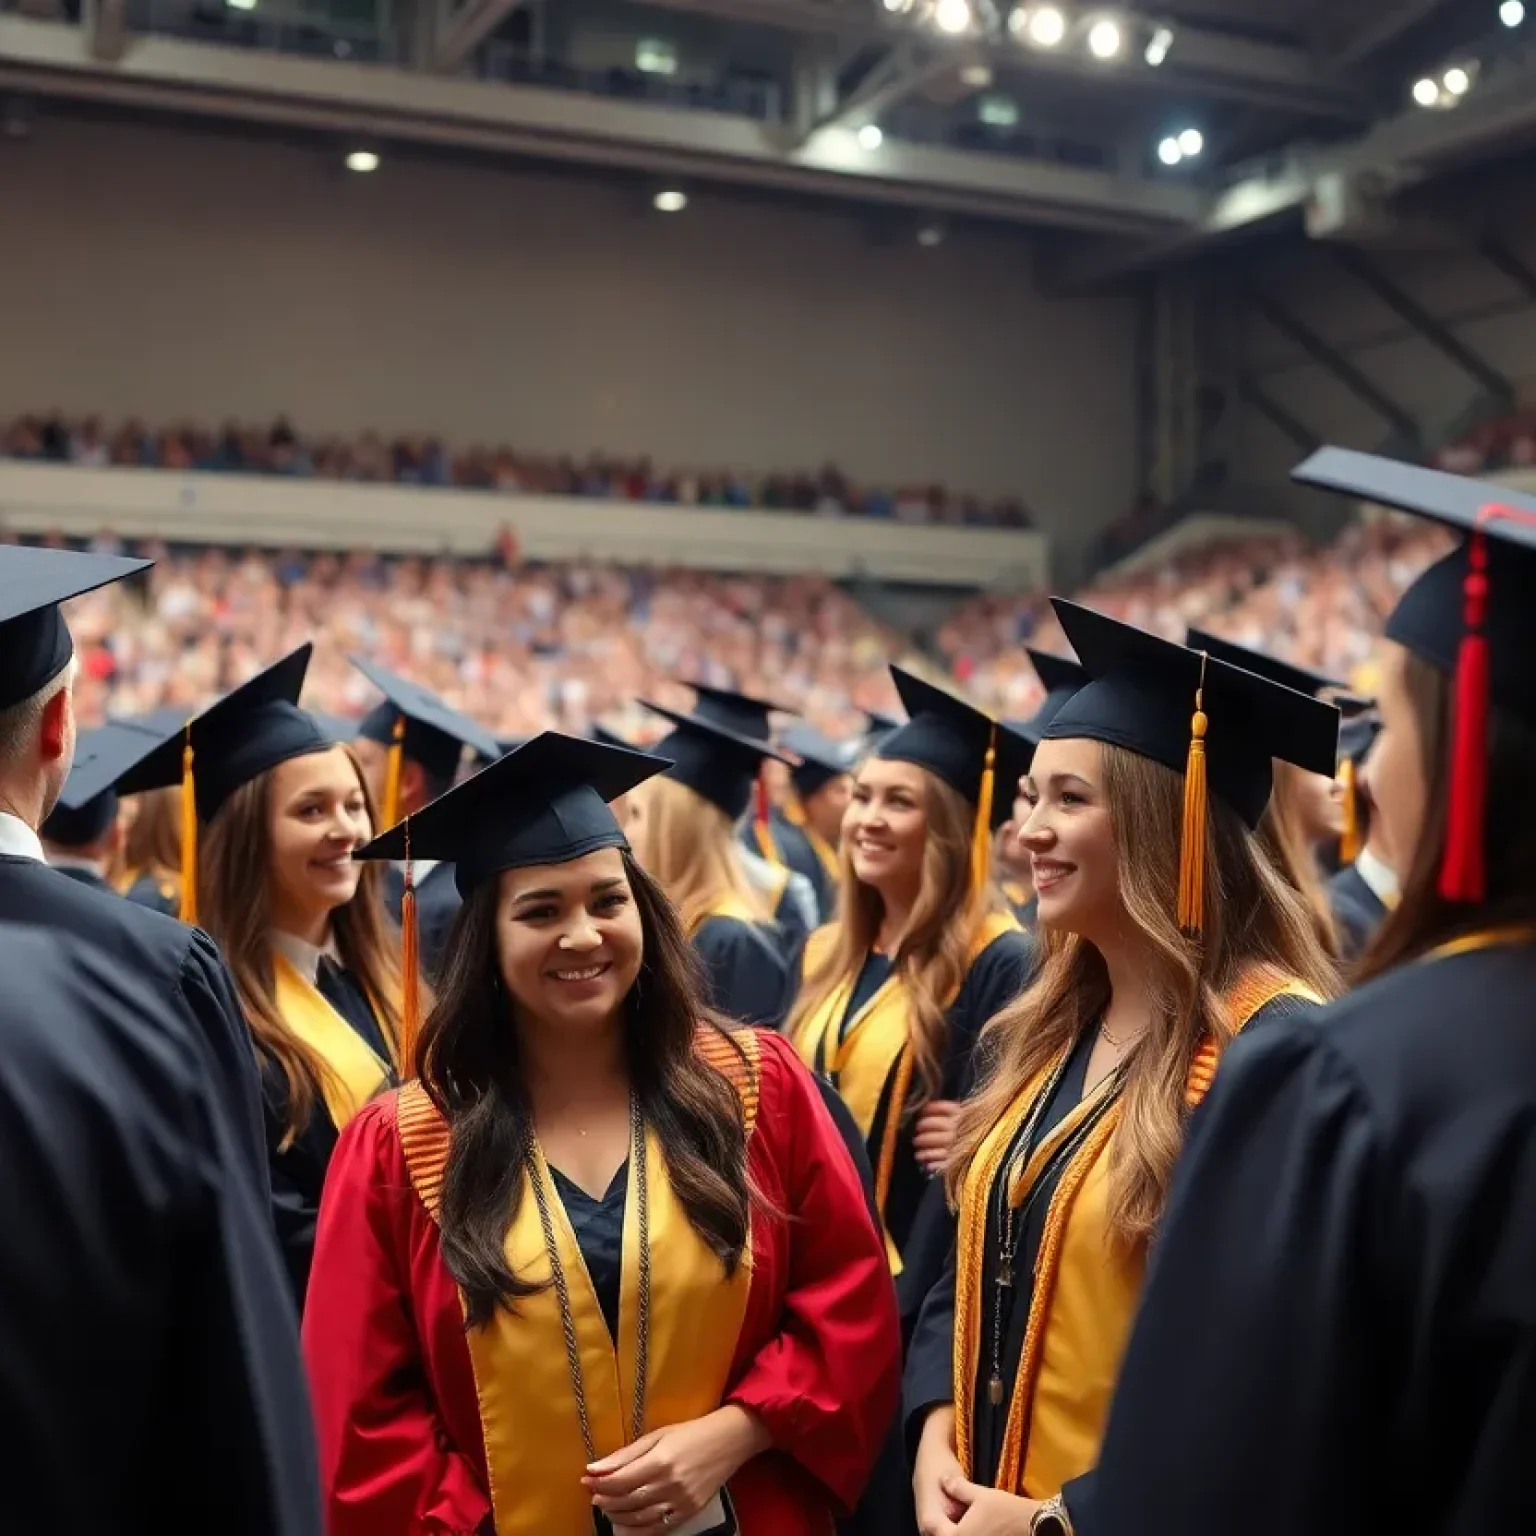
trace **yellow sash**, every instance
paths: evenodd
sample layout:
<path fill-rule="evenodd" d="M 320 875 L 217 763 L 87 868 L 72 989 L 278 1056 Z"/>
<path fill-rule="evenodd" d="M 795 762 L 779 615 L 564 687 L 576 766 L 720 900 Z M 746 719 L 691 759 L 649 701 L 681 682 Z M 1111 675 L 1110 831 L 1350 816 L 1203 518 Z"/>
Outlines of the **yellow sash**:
<path fill-rule="evenodd" d="M 526 1189 L 504 1250 L 514 1272 L 547 1285 L 466 1335 L 474 1372 L 497 1536 L 584 1536 L 593 1528 L 591 1499 L 580 1483 L 587 1461 L 563 1339 L 562 1321 L 536 1201 Z M 670 1185 L 660 1143 L 646 1132 L 650 1239 L 650 1335 L 645 1429 L 654 1429 L 700 1417 L 720 1406 L 746 1310 L 751 1281 L 750 1243 L 734 1276 L 726 1280 L 721 1262 L 693 1230 Z M 619 1346 L 616 1353 L 573 1231 L 546 1166 L 539 1170 L 568 1287 L 593 1439 L 600 1457 L 627 1444 L 638 1336 L 639 1250 L 634 1166 L 630 1170 L 623 1238 Z M 399 1091 L 398 1125 L 413 1186 L 435 1221 L 450 1133 L 418 1082 L 414 1081 Z M 731 1037 L 746 1053 L 746 1062 L 713 1030 L 699 1030 L 699 1054 L 734 1083 L 741 1095 L 749 1137 L 756 1120 L 759 1045 L 751 1030 Z"/>
<path fill-rule="evenodd" d="M 837 853 L 816 830 L 810 823 L 802 807 L 791 800 L 783 808 L 784 818 L 800 831 L 820 862 L 834 886 L 840 883 L 841 870 Z"/>
<path fill-rule="evenodd" d="M 801 1020 L 793 1040 L 799 1055 L 813 1071 L 830 1076 L 866 1140 L 870 1135 L 882 1103 L 889 1101 L 880 1146 L 874 1158 L 877 1206 L 883 1215 L 891 1185 L 904 1111 L 916 1062 L 910 1039 L 910 1009 L 899 977 L 894 969 L 878 990 L 843 1027 L 857 981 L 856 971 L 842 979 L 817 1010 Z M 1011 913 L 988 913 L 979 926 L 968 950 L 968 968 L 1002 933 L 1020 930 Z M 836 938 L 836 928 L 830 925 L 816 931 L 807 942 L 804 971 L 811 976 Z M 887 1232 L 887 1249 L 893 1273 L 901 1273 L 900 1258 Z"/>
<path fill-rule="evenodd" d="M 275 1001 L 279 1012 L 292 1032 L 320 1057 L 326 1068 L 320 1086 L 328 1112 L 338 1131 L 380 1090 L 389 1076 L 390 1068 L 355 1030 L 279 951 L 273 951 Z"/>
<path fill-rule="evenodd" d="M 1098 1112 L 1098 1117 L 1064 1168 L 1048 1210 L 1034 1271 L 1023 1346 L 1012 1388 L 996 1487 L 1044 1499 L 1096 1464 L 1109 1404 L 1142 1287 L 1145 1255 L 1125 1253 L 1109 1236 L 1109 1155 L 1120 1104 L 1103 1106 L 1107 1082 L 1085 1096 L 1041 1142 L 1008 1192 L 1016 1210 L 1063 1143 Z M 981 1144 L 962 1190 L 958 1225 L 953 1370 L 957 1451 L 967 1476 L 973 1475 L 973 1407 L 978 1371 L 991 1368 L 981 1357 L 982 1335 L 990 1317 L 981 1291 L 989 1206 L 1008 1151 L 1039 1094 L 1070 1051 L 1070 1045 L 1024 1088 Z M 1239 1031 L 1268 1003 L 1286 995 L 1321 1004 L 1322 998 L 1300 981 L 1257 966 L 1230 988 L 1223 1002 L 1233 1030 Z M 1186 1104 L 1201 1102 L 1214 1076 L 1220 1049 L 1208 1039 L 1196 1051 L 1187 1077 Z"/>

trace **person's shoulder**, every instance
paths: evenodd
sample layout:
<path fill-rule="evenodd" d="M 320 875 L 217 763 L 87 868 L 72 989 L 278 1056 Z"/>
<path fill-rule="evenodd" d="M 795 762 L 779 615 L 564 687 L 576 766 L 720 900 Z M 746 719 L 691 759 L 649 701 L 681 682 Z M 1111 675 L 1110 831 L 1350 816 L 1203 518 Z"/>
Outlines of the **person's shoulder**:
<path fill-rule="evenodd" d="M 745 1096 L 755 1095 L 755 1109 L 759 1117 L 784 1104 L 786 1097 L 803 1092 L 806 1085 L 814 1086 L 814 1081 L 787 1038 L 769 1027 L 745 1026 L 729 1029 L 707 1022 L 700 1024 L 696 1039 L 698 1054 Z"/>
<path fill-rule="evenodd" d="M 338 1153 L 344 1145 L 354 1160 L 392 1166 L 402 1162 L 404 1141 L 412 1137 L 422 1141 L 440 1136 L 446 1141 L 449 1131 L 447 1124 L 418 1083 L 414 1081 L 401 1088 L 388 1090 L 372 1099 L 347 1121 L 338 1138 Z"/>
<path fill-rule="evenodd" d="M 159 958 L 164 964 L 178 964 L 195 943 L 194 930 L 171 916 L 127 900 L 108 888 L 95 888 L 73 880 L 46 866 L 39 866 L 30 874 L 28 895 L 37 901 L 36 917 L 52 926 L 64 926 L 80 937 L 106 948 L 129 947 Z M 14 913 L 18 921 L 27 914 Z"/>
<path fill-rule="evenodd" d="M 725 914 L 706 917 L 695 932 L 695 942 L 698 947 L 714 954 L 738 956 L 760 955 L 778 963 L 778 953 L 767 933 L 762 926 L 747 919 Z"/>
<path fill-rule="evenodd" d="M 1034 938 L 1015 922 L 996 919 L 978 937 L 980 947 L 976 950 L 968 968 L 964 985 L 966 991 L 991 993 L 1000 987 L 1018 989 L 1033 968 L 1037 948 Z"/>

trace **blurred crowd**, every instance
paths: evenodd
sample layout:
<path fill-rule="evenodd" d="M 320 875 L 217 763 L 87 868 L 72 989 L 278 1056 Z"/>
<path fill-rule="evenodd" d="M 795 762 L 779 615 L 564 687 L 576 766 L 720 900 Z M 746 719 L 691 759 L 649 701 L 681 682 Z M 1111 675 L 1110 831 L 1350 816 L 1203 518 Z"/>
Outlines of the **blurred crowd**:
<path fill-rule="evenodd" d="M 929 484 L 888 488 L 857 484 L 837 468 L 754 477 L 717 469 L 657 470 L 648 458 L 626 460 L 595 454 L 585 458 L 532 455 L 505 445 L 450 447 L 432 436 L 385 437 L 372 432 L 353 439 L 301 435 L 285 417 L 264 428 L 229 422 L 217 430 L 185 423 L 154 431 L 135 419 L 108 428 L 97 416 L 72 421 L 56 413 L 24 415 L 0 429 L 0 457 L 91 466 L 149 467 L 174 470 L 270 475 L 481 490 L 510 494 L 566 495 L 719 508 L 753 508 L 832 516 L 856 515 L 905 521 L 1012 527 L 1031 527 L 1029 511 L 1018 500 L 992 501 Z"/>
<path fill-rule="evenodd" d="M 1481 424 L 1457 442 L 1443 447 L 1436 455 L 1436 466 L 1453 473 L 1476 475 L 1536 466 L 1536 409 L 1526 408 L 1506 416 Z"/>

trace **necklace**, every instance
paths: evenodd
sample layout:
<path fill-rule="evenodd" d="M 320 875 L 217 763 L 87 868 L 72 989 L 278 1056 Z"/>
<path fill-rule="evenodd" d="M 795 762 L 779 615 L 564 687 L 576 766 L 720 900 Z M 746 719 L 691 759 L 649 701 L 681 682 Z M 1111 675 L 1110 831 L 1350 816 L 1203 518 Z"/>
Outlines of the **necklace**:
<path fill-rule="evenodd" d="M 1118 1038 L 1111 1034 L 1102 1018 L 1099 1024 L 1099 1033 L 1106 1042 L 1117 1051 L 1123 1050 L 1127 1044 L 1125 1040 Z"/>

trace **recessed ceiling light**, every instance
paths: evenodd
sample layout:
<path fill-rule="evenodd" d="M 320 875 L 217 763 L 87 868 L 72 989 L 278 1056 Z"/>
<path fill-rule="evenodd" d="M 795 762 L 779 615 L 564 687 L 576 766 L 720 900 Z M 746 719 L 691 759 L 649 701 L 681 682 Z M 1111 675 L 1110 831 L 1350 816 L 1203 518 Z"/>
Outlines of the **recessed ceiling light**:
<path fill-rule="evenodd" d="M 883 132 L 879 125 L 874 123 L 865 123 L 858 129 L 857 138 L 860 146 L 867 151 L 877 150 L 883 142 Z"/>
<path fill-rule="evenodd" d="M 360 149 L 349 152 L 345 159 L 346 168 L 357 173 L 370 173 L 377 170 L 380 164 L 380 156 L 373 151 Z"/>
<path fill-rule="evenodd" d="M 653 198 L 653 205 L 658 212 L 675 213 L 684 210 L 688 204 L 687 195 L 679 189 L 671 188 L 658 191 Z"/>
<path fill-rule="evenodd" d="M 1124 38 L 1119 24 L 1111 18 L 1102 18 L 1093 24 L 1088 33 L 1088 48 L 1095 58 L 1106 61 L 1117 57 L 1122 50 Z"/>

